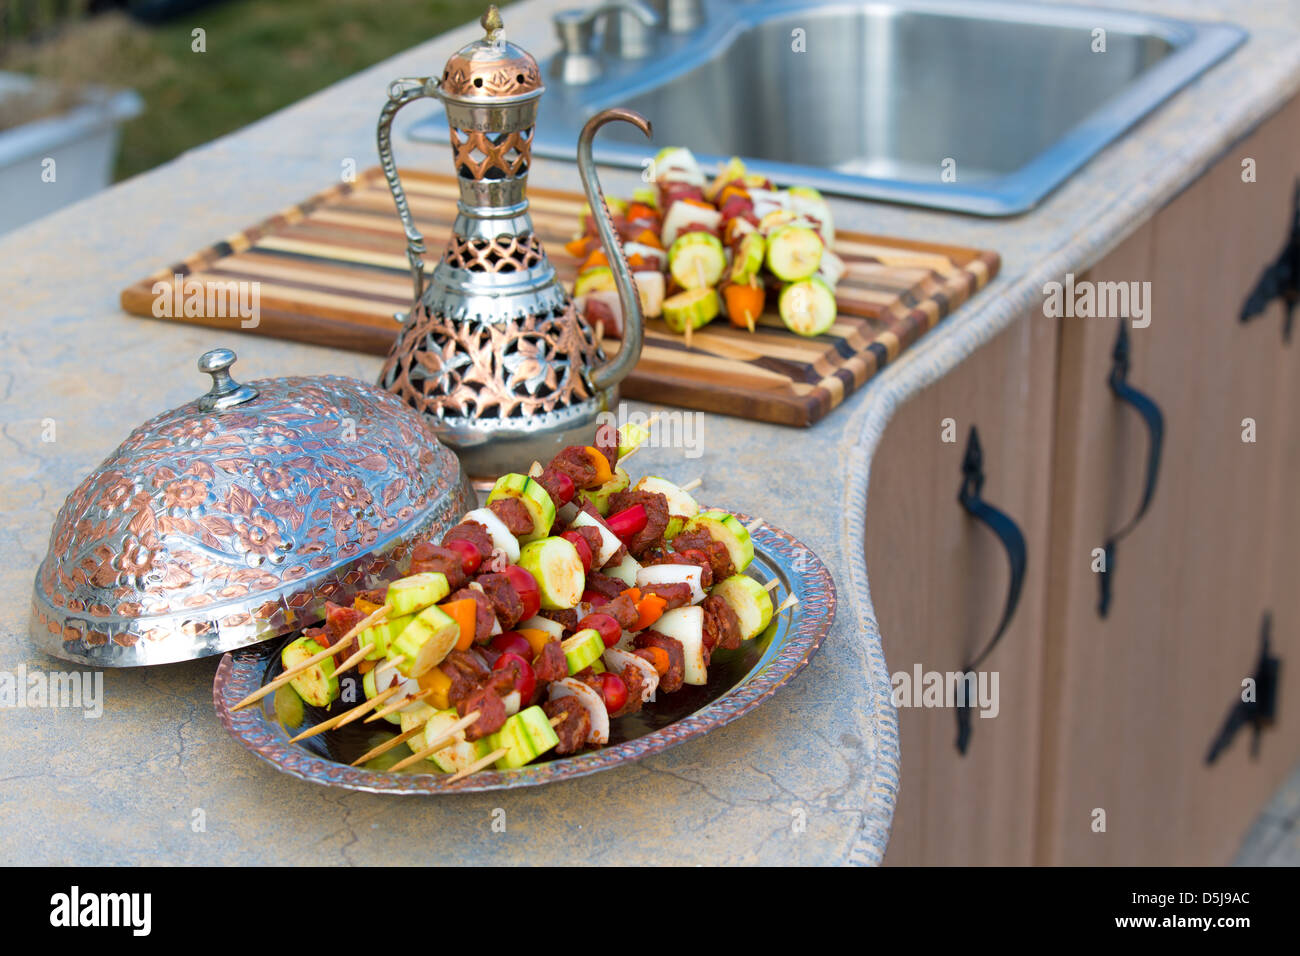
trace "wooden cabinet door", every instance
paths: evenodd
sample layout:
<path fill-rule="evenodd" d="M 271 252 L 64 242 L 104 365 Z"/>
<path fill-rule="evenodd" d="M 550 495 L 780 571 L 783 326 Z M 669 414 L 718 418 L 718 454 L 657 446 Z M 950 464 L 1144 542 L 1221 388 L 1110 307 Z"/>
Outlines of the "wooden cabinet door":
<path fill-rule="evenodd" d="M 1107 384 L 1117 319 L 1063 318 L 1061 328 L 1052 532 L 1052 576 L 1047 614 L 1046 698 L 1038 861 L 1075 864 L 1209 864 L 1229 862 L 1250 821 L 1300 752 L 1300 735 L 1274 734 L 1259 761 L 1252 760 L 1244 733 L 1213 767 L 1204 762 L 1209 745 L 1255 662 L 1260 616 L 1276 599 L 1272 581 L 1283 579 L 1294 592 L 1298 569 L 1295 547 L 1282 545 L 1279 503 L 1296 483 L 1293 432 L 1300 420 L 1285 407 L 1287 365 L 1295 366 L 1296 351 L 1283 349 L 1277 318 L 1239 324 L 1240 306 L 1264 265 L 1276 257 L 1284 232 L 1281 221 L 1300 167 L 1300 109 L 1295 102 L 1232 151 L 1087 274 L 1091 281 L 1150 281 L 1151 323 L 1132 331 L 1131 383 L 1156 401 L 1164 413 L 1164 445 L 1159 484 L 1149 513 L 1116 550 L 1112 610 L 1101 619 L 1093 552 L 1135 512 L 1142 483 L 1148 438 L 1137 414 L 1114 398 Z M 1242 182 L 1242 159 L 1255 159 L 1257 182 Z M 1253 419 L 1258 441 L 1243 442 L 1244 419 Z M 1292 609 L 1288 635 L 1276 634 L 1289 650 L 1296 632 Z"/>
<path fill-rule="evenodd" d="M 872 463 L 864 542 L 872 597 L 891 673 L 960 672 L 992 635 L 1002 615 L 1009 582 L 1008 560 L 995 534 L 966 514 L 958 501 L 962 462 L 971 426 L 979 428 L 986 476 L 982 498 L 1014 518 L 1027 542 L 1027 573 L 1017 612 L 1002 640 L 980 670 L 998 673 L 996 717 L 972 716 L 973 733 L 965 756 L 956 752 L 956 713 L 950 708 L 901 707 L 901 786 L 886 861 L 891 864 L 1024 864 L 1030 862 L 1041 700 L 1039 691 L 1046 575 L 1049 480 L 1056 328 L 1036 313 L 1017 322 L 941 380 L 902 406 L 887 427 Z M 952 419 L 952 442 L 944 441 L 945 419 Z"/>

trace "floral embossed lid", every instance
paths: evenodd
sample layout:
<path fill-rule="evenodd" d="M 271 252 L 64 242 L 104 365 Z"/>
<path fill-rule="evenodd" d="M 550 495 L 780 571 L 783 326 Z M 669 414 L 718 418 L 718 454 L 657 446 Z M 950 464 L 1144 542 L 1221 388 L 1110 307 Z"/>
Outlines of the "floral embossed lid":
<path fill-rule="evenodd" d="M 228 374 L 235 353 L 221 348 L 203 355 L 198 366 L 214 378 L 210 392 L 139 427 L 69 496 L 56 516 L 46 557 L 38 569 L 32 604 L 32 634 L 41 648 L 59 657 L 109 667 L 173 662 L 210 655 L 275 637 L 320 620 L 326 599 L 346 602 L 357 592 L 399 575 L 411 541 L 440 534 L 473 505 L 473 492 L 456 457 L 429 433 L 421 416 L 385 390 L 352 379 L 332 376 L 279 378 L 239 384 Z"/>
<path fill-rule="evenodd" d="M 440 91 L 443 96 L 468 104 L 539 97 L 544 90 L 538 65 L 532 55 L 505 39 L 503 22 L 496 6 L 492 4 L 479 20 L 485 31 L 484 38 L 471 42 L 449 57 L 440 81 Z"/>

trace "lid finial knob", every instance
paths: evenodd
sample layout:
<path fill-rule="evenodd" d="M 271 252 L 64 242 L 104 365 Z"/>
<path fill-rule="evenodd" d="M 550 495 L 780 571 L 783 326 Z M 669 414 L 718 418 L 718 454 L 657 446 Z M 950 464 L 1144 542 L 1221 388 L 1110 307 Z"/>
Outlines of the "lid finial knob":
<path fill-rule="evenodd" d="M 504 27 L 503 20 L 496 5 L 491 3 L 480 19 L 480 24 L 484 29 L 487 35 L 486 39 L 491 43 L 497 44 Z"/>
<path fill-rule="evenodd" d="M 205 411 L 223 410 L 243 404 L 257 397 L 258 393 L 255 388 L 236 382 L 228 371 L 237 358 L 233 350 L 226 348 L 217 348 L 204 353 L 198 361 L 198 370 L 212 376 L 212 388 L 197 400 L 200 408 Z"/>

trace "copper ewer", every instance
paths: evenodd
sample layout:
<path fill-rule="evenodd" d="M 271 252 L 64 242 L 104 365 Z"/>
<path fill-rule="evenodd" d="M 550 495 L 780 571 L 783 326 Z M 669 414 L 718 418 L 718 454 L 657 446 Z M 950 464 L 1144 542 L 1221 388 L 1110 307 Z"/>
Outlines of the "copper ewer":
<path fill-rule="evenodd" d="M 562 445 L 588 442 L 598 415 L 617 401 L 618 384 L 640 358 L 643 330 L 638 294 L 604 203 L 592 160 L 592 138 L 601 126 L 616 119 L 634 124 L 649 137 L 651 124 L 633 111 L 612 108 L 596 115 L 584 126 L 577 147 L 579 172 L 616 284 L 624 318 L 623 342 L 616 357 L 608 360 L 595 333 L 575 308 L 534 232 L 525 191 L 537 105 L 544 88 L 535 58 L 504 40 L 501 17 L 493 5 L 481 19 L 487 35 L 451 56 L 441 77 L 395 80 L 378 125 L 378 153 L 407 236 L 407 255 L 414 278 L 413 305 L 381 373 L 380 384 L 424 414 L 440 440 L 456 450 L 471 475 L 493 475 L 526 467 L 530 460 L 547 460 Z M 391 123 L 401 107 L 426 96 L 440 100 L 446 109 L 460 194 L 453 232 L 442 257 L 425 282 L 423 237 L 415 225 L 391 149 Z"/>

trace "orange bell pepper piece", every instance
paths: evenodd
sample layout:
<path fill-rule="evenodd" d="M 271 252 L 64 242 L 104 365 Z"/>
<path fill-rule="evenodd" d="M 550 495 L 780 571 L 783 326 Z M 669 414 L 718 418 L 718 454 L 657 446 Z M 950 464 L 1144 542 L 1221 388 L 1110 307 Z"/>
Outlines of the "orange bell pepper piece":
<path fill-rule="evenodd" d="M 652 593 L 643 597 L 636 605 L 639 617 L 630 630 L 639 631 L 651 626 L 662 616 L 667 603 L 665 599 L 658 595 Z"/>
<path fill-rule="evenodd" d="M 657 647 L 648 647 L 640 650 L 648 653 L 652 664 L 661 677 L 669 671 L 670 663 L 670 659 L 668 653 L 663 648 Z"/>
<path fill-rule="evenodd" d="M 596 237 L 583 235 L 564 244 L 564 248 L 571 255 L 579 259 L 584 259 L 590 254 L 592 250 L 598 246 L 599 241 Z"/>
<path fill-rule="evenodd" d="M 654 231 L 650 229 L 644 229 L 635 237 L 634 241 L 640 244 L 661 250 L 664 248 L 660 236 Z"/>
<path fill-rule="evenodd" d="M 430 692 L 430 696 L 426 698 L 426 702 L 431 706 L 439 710 L 447 709 L 450 705 L 448 696 L 451 685 L 450 677 L 439 667 L 436 666 L 417 679 L 421 690 Z"/>
<path fill-rule="evenodd" d="M 629 597 L 634 605 L 640 601 L 642 597 L 640 589 L 636 587 L 631 587 L 620 592 L 620 596 L 625 596 Z"/>
<path fill-rule="evenodd" d="M 648 219 L 659 220 L 659 214 L 657 210 L 647 204 L 639 202 L 633 202 L 627 207 L 626 218 L 629 222 L 639 219 Z"/>
<path fill-rule="evenodd" d="M 456 645 L 457 650 L 468 650 L 472 645 L 475 637 L 477 614 L 477 605 L 474 599 L 466 599 L 448 602 L 441 605 L 441 609 L 459 625 L 459 635 Z"/>
<path fill-rule="evenodd" d="M 607 458 L 601 451 L 592 446 L 586 446 L 585 450 L 596 472 L 596 481 L 597 485 L 610 481 L 614 477 Z"/>
<path fill-rule="evenodd" d="M 593 268 L 604 267 L 609 267 L 609 262 L 606 255 L 602 249 L 595 249 L 584 261 L 579 270 L 579 274 Z"/>
<path fill-rule="evenodd" d="M 765 287 L 754 278 L 748 283 L 728 283 L 722 289 L 729 321 L 732 325 L 754 331 L 756 321 L 762 315 L 765 308 Z"/>
<path fill-rule="evenodd" d="M 554 639 L 549 633 L 541 629 L 535 628 L 525 628 L 517 631 L 528 641 L 534 656 L 541 653 L 546 644 Z"/>

